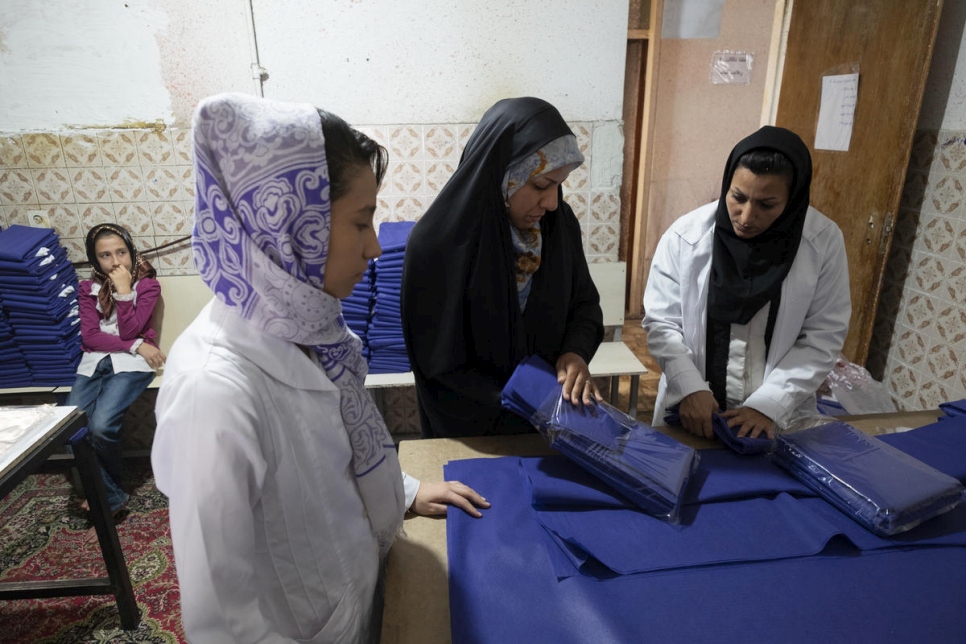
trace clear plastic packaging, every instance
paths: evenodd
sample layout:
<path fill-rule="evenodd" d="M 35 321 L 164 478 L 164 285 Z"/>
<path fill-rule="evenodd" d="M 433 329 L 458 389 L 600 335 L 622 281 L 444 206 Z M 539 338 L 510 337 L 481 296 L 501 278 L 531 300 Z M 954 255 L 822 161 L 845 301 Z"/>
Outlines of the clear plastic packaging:
<path fill-rule="evenodd" d="M 531 421 L 551 446 L 611 486 L 647 513 L 673 523 L 678 522 L 685 488 L 700 459 L 695 450 L 652 428 L 605 403 L 588 406 L 572 404 L 562 398 L 562 390 L 551 367 L 539 357 L 530 357 L 519 365 L 503 391 L 503 406 Z"/>
<path fill-rule="evenodd" d="M 849 415 L 880 413 L 888 413 L 897 411 L 895 403 L 884 385 L 873 378 L 868 370 L 857 364 L 850 362 L 841 354 L 823 384 L 828 388 L 833 400 L 838 403 Z M 829 415 L 843 415 L 833 413 Z"/>
<path fill-rule="evenodd" d="M 880 536 L 891 536 L 911 529 L 926 520 L 953 509 L 964 499 L 964 487 L 958 480 L 935 469 L 883 442 L 867 435 L 839 420 L 822 425 L 780 435 L 772 459 L 796 478 L 865 527 Z"/>

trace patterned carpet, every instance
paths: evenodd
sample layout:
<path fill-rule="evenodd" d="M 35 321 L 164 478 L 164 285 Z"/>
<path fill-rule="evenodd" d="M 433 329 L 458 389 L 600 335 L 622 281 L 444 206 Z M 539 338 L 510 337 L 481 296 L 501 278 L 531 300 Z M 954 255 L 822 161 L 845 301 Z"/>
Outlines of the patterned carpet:
<path fill-rule="evenodd" d="M 73 597 L 0 602 L 0 644 L 30 644 L 125 643 L 142 642 L 175 644 L 185 641 L 180 619 L 179 594 L 169 531 L 166 498 L 156 489 L 147 461 L 135 463 L 126 474 L 131 487 L 131 499 L 117 527 L 141 616 L 141 624 L 135 632 L 121 630 L 116 604 L 111 596 Z M 39 474 L 30 477 L 0 502 L 0 582 L 99 577 L 107 576 L 99 546 L 85 544 L 85 533 L 90 525 L 64 475 Z"/>

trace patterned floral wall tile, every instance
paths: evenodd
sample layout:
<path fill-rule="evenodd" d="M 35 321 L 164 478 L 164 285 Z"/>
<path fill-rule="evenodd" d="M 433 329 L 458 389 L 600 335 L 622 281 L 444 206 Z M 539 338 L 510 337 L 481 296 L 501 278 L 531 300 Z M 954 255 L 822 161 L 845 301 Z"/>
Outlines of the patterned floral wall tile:
<path fill-rule="evenodd" d="M 609 256 L 616 260 L 618 251 L 619 237 L 619 227 L 607 224 L 603 225 L 596 225 L 592 224 L 590 228 L 590 237 L 588 245 L 589 254 Z"/>
<path fill-rule="evenodd" d="M 467 142 L 475 130 L 477 124 L 464 124 L 458 126 L 458 138 L 459 154 L 462 154 L 462 151 L 465 147 Z"/>
<path fill-rule="evenodd" d="M 127 228 L 133 237 L 154 237 L 155 233 L 151 215 L 147 208 L 147 202 L 132 202 L 124 203 L 113 203 L 117 223 Z"/>
<path fill-rule="evenodd" d="M 103 165 L 103 161 L 96 136 L 92 134 L 81 133 L 62 136 L 62 144 L 67 168 L 99 167 Z"/>
<path fill-rule="evenodd" d="M 389 144 L 388 148 L 390 156 L 390 160 L 395 160 L 402 161 L 408 159 L 423 158 L 422 132 L 421 134 L 422 126 L 418 125 L 404 125 L 387 127 L 389 134 Z"/>
<path fill-rule="evenodd" d="M 27 213 L 27 208 L 23 206 L 0 206 L 0 212 L 2 215 L 0 219 L 5 227 L 15 225 L 29 225 Z"/>
<path fill-rule="evenodd" d="M 936 409 L 940 403 L 951 400 L 949 393 L 943 385 L 938 381 L 933 380 L 925 382 L 919 389 L 916 409 Z"/>
<path fill-rule="evenodd" d="M 579 122 L 569 124 L 577 140 L 578 146 L 585 157 L 585 159 L 589 159 L 591 155 L 592 143 L 593 124 Z"/>
<path fill-rule="evenodd" d="M 614 191 L 596 192 L 591 195 L 590 209 L 591 223 L 596 224 L 605 224 L 619 228 L 620 220 L 620 202 L 618 193 Z"/>
<path fill-rule="evenodd" d="M 47 207 L 48 220 L 57 233 L 59 237 L 69 237 L 74 238 L 86 235 L 87 230 L 82 227 L 81 220 L 76 208 L 72 205 L 68 206 L 59 205 Z"/>
<path fill-rule="evenodd" d="M 458 133 L 456 128 L 452 126 L 440 126 L 432 125 L 426 127 L 424 135 L 424 144 L 425 156 L 428 159 L 439 160 L 454 160 L 458 159 Z"/>
<path fill-rule="evenodd" d="M 193 261 L 190 241 L 185 241 L 172 246 L 168 247 L 155 254 L 148 255 L 148 259 L 161 275 L 181 275 L 197 273 Z M 181 236 L 159 236 L 154 239 L 154 245 L 161 246 L 178 240 Z"/>
<path fill-rule="evenodd" d="M 915 282 L 919 289 L 928 295 L 933 295 L 939 291 L 943 283 L 945 277 L 942 263 L 940 259 L 931 255 L 922 254 L 917 257 L 914 252 L 914 268 Z"/>
<path fill-rule="evenodd" d="M 144 184 L 147 199 L 151 201 L 178 201 L 184 198 L 182 174 L 177 166 L 152 167 L 144 173 Z"/>
<path fill-rule="evenodd" d="M 139 162 L 142 167 L 174 165 L 177 161 L 172 142 L 168 133 L 151 130 L 138 133 L 136 140 Z"/>
<path fill-rule="evenodd" d="M 373 140 L 380 145 L 388 149 L 388 136 L 385 129 L 386 128 L 373 126 L 353 126 L 358 130 Z"/>
<path fill-rule="evenodd" d="M 405 197 L 401 198 L 396 198 L 390 201 L 390 207 L 391 213 L 386 219 L 386 221 L 417 221 L 425 211 L 428 201 L 421 198 L 413 197 Z"/>
<path fill-rule="evenodd" d="M 957 227 L 958 222 L 950 218 L 933 215 L 923 215 L 919 235 L 925 248 L 930 252 L 936 255 L 947 256 L 953 251 L 956 239 Z"/>
<path fill-rule="evenodd" d="M 139 166 L 115 168 L 108 176 L 108 182 L 110 190 L 111 200 L 115 203 L 133 202 L 145 200 L 145 191 L 142 170 Z"/>
<path fill-rule="evenodd" d="M 177 171 L 179 174 L 181 182 L 183 195 L 187 199 L 194 200 L 196 192 L 196 179 L 194 173 L 193 167 L 177 166 Z"/>
<path fill-rule="evenodd" d="M 381 390 L 382 402 L 387 427 L 393 436 L 404 435 L 420 435 L 420 424 L 415 391 L 415 387 L 405 387 L 403 388 L 389 388 Z"/>
<path fill-rule="evenodd" d="M 23 168 L 27 167 L 26 155 L 23 147 L 23 143 L 20 135 L 5 135 L 0 137 L 0 168 Z"/>
<path fill-rule="evenodd" d="M 964 194 L 964 179 L 951 175 L 940 176 L 934 186 L 929 190 L 930 200 L 933 209 L 939 214 L 948 215 L 955 211 L 963 204 Z"/>
<path fill-rule="evenodd" d="M 61 238 L 61 244 L 66 250 L 70 261 L 75 263 L 80 262 L 87 262 L 85 243 L 85 238 Z M 90 267 L 85 265 L 77 267 L 78 279 L 87 279 L 90 274 Z"/>
<path fill-rule="evenodd" d="M 589 196 L 589 193 L 565 193 L 565 200 L 570 206 L 578 220 L 582 224 L 588 224 L 592 222 L 590 212 L 591 208 Z"/>
<path fill-rule="evenodd" d="M 139 161 L 136 142 L 133 133 L 128 131 L 109 130 L 99 132 L 97 136 L 100 149 L 105 166 L 127 166 L 138 165 Z"/>
<path fill-rule="evenodd" d="M 426 186 L 427 190 L 430 194 L 435 195 L 439 193 L 456 170 L 457 164 L 455 160 L 440 160 L 438 161 L 428 161 L 425 176 Z"/>
<path fill-rule="evenodd" d="M 156 235 L 175 236 L 185 236 L 191 233 L 193 219 L 187 203 L 181 202 L 148 202 L 148 209 L 151 215 Z"/>
<path fill-rule="evenodd" d="M 422 160 L 411 160 L 407 159 L 396 162 L 392 162 L 391 182 L 390 183 L 392 190 L 391 194 L 404 195 L 417 195 L 422 194 L 425 184 Z"/>
<path fill-rule="evenodd" d="M 966 266 L 960 265 L 949 272 L 945 286 L 947 295 L 949 300 L 960 303 L 961 307 L 964 300 L 964 294 L 966 294 Z"/>
<path fill-rule="evenodd" d="M 175 163 L 179 165 L 191 165 L 193 157 L 192 154 L 192 147 L 191 134 L 190 130 L 181 129 L 171 131 L 172 143 L 175 155 Z"/>
<path fill-rule="evenodd" d="M 71 169 L 70 173 L 75 198 L 78 203 L 91 203 L 108 202 L 111 198 L 106 168 L 90 168 L 88 169 Z"/>
<path fill-rule="evenodd" d="M 78 206 L 81 226 L 84 234 L 96 225 L 107 223 L 118 223 L 114 209 L 113 204 L 109 203 L 95 203 Z"/>
<path fill-rule="evenodd" d="M 897 363 L 891 368 L 888 379 L 888 385 L 891 393 L 897 405 L 900 410 L 913 410 L 919 408 L 918 405 L 917 395 L 919 383 L 919 377 L 915 371 L 902 363 Z"/>
<path fill-rule="evenodd" d="M 71 181 L 65 168 L 45 168 L 30 170 L 39 203 L 44 204 L 71 203 L 75 201 L 72 191 Z"/>
<path fill-rule="evenodd" d="M 938 342 L 932 345 L 926 356 L 926 362 L 927 372 L 940 381 L 948 381 L 960 373 L 961 366 L 960 361 L 955 352 L 949 345 L 943 342 Z"/>
<path fill-rule="evenodd" d="M 57 135 L 49 133 L 34 133 L 23 135 L 22 138 L 27 159 L 28 167 L 35 168 L 63 167 L 66 165 L 63 151 L 60 143 L 60 139 Z"/>
<path fill-rule="evenodd" d="M 897 341 L 898 357 L 906 364 L 912 366 L 921 367 L 920 363 L 924 360 L 927 350 L 927 343 L 928 339 L 913 329 L 906 328 L 899 333 Z"/>
<path fill-rule="evenodd" d="M 937 137 L 937 148 L 939 161 L 939 165 L 942 171 L 954 174 L 961 174 L 966 172 L 966 137 L 962 132 L 940 131 Z"/>
<path fill-rule="evenodd" d="M 37 195 L 30 172 L 25 169 L 8 169 L 0 172 L 0 205 L 11 206 L 15 205 L 38 204 Z"/>

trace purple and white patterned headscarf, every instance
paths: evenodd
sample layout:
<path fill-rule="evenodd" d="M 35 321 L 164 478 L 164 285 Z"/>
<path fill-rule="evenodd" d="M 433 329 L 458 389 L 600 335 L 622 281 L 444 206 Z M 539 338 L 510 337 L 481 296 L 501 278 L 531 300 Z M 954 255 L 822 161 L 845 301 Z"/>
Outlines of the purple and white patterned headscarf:
<path fill-rule="evenodd" d="M 353 452 L 353 468 L 366 511 L 383 556 L 389 551 L 405 512 L 401 473 L 395 448 L 383 420 L 363 383 L 368 369 L 360 340 L 345 324 L 340 300 L 322 291 L 330 231 L 330 183 L 322 128 L 318 112 L 312 105 L 277 102 L 242 94 L 222 94 L 202 100 L 193 117 L 193 137 L 197 186 L 196 211 L 192 245 L 195 263 L 203 280 L 223 302 L 265 333 L 313 349 L 328 377 L 340 390 L 341 412 Z"/>

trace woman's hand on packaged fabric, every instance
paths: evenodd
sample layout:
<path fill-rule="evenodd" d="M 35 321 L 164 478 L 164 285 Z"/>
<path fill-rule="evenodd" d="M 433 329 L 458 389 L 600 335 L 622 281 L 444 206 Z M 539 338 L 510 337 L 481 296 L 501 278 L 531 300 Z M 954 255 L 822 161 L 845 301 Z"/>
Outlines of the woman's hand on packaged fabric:
<path fill-rule="evenodd" d="M 135 351 L 142 356 L 153 369 L 158 369 L 162 367 L 166 360 L 165 354 L 156 347 L 146 342 L 142 342 Z"/>
<path fill-rule="evenodd" d="M 122 295 L 126 295 L 131 292 L 132 280 L 132 276 L 128 269 L 122 265 L 118 265 L 110 272 L 109 276 L 116 292 Z"/>
<path fill-rule="evenodd" d="M 558 383 L 562 384 L 563 399 L 575 405 L 580 404 L 590 405 L 603 400 L 592 378 L 586 361 L 576 353 L 568 352 L 561 355 L 556 362 L 556 366 Z"/>
<path fill-rule="evenodd" d="M 766 434 L 769 439 L 775 439 L 775 425 L 773 421 L 761 412 L 750 407 L 740 407 L 720 413 L 728 422 L 728 427 L 737 428 L 736 437 L 760 438 L 762 434 Z"/>
<path fill-rule="evenodd" d="M 707 438 L 713 438 L 713 428 L 712 415 L 720 409 L 712 393 L 707 390 L 701 390 L 688 395 L 682 399 L 679 408 L 679 416 L 683 427 L 692 434 Z"/>
<path fill-rule="evenodd" d="M 483 515 L 476 508 L 490 508 L 490 503 L 473 489 L 458 481 L 440 481 L 431 483 L 423 481 L 420 485 L 410 509 L 413 513 L 424 516 L 445 515 L 449 506 L 456 506 L 475 518 L 479 518 Z"/>

